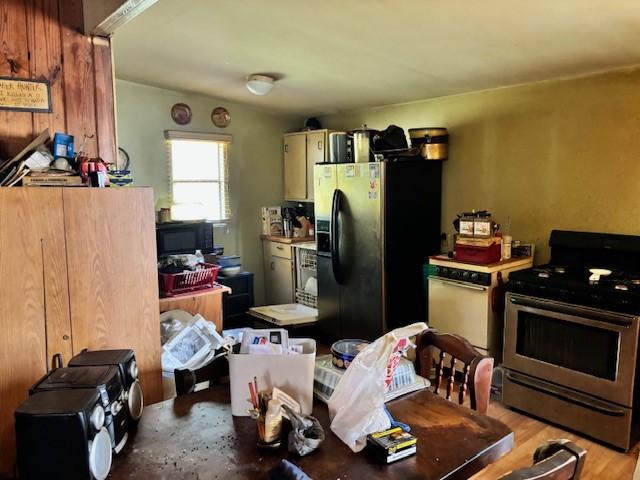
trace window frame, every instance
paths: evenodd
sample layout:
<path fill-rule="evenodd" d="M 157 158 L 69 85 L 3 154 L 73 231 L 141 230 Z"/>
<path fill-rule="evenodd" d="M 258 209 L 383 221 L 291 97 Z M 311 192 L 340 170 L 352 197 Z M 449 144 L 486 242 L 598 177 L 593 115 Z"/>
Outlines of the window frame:
<path fill-rule="evenodd" d="M 232 215 L 230 205 L 230 197 L 229 150 L 233 135 L 202 132 L 167 130 L 164 133 L 166 144 L 167 156 L 169 199 L 172 209 L 174 205 L 174 184 L 217 184 L 219 191 L 220 199 L 224 201 L 223 207 L 218 209 L 224 218 L 215 220 L 207 219 L 215 224 L 222 225 L 226 225 L 231 221 Z M 218 156 L 223 152 L 224 157 L 222 161 L 218 160 L 222 168 L 218 180 L 200 180 L 196 179 L 182 180 L 174 180 L 173 175 L 173 171 L 174 161 L 172 147 L 172 141 L 186 141 L 200 141 L 216 143 L 218 150 Z"/>

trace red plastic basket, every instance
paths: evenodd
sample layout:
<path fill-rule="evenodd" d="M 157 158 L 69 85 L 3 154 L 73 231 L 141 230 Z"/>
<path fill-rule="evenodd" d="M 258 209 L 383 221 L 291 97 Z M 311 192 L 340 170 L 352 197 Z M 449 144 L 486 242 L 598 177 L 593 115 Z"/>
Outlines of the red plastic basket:
<path fill-rule="evenodd" d="M 198 270 L 174 274 L 159 272 L 159 286 L 162 297 L 169 297 L 181 294 L 209 288 L 213 288 L 220 266 L 203 262 Z"/>

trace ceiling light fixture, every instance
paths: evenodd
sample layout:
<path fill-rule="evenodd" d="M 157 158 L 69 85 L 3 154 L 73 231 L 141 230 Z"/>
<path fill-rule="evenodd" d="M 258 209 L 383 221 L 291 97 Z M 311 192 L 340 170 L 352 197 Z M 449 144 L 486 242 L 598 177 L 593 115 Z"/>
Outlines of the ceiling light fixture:
<path fill-rule="evenodd" d="M 260 96 L 265 95 L 269 93 L 273 87 L 274 82 L 274 78 L 269 76 L 256 74 L 248 75 L 246 86 L 249 91 L 254 94 Z"/>

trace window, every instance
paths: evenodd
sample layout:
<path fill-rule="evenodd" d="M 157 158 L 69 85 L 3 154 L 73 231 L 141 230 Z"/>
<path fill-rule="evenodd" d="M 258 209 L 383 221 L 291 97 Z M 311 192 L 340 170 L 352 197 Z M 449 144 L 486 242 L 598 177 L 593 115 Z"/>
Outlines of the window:
<path fill-rule="evenodd" d="M 174 131 L 166 131 L 165 136 L 168 144 L 171 205 L 171 217 L 175 220 L 192 220 L 205 219 L 214 221 L 223 222 L 230 218 L 230 213 L 228 179 L 228 149 L 231 139 L 231 135 L 221 135 L 202 133 Z"/>

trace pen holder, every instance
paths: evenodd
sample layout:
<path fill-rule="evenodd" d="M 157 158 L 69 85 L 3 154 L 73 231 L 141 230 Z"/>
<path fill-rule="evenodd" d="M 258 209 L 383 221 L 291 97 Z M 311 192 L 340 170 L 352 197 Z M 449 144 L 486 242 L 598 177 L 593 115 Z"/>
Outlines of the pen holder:
<path fill-rule="evenodd" d="M 282 420 L 280 416 L 279 425 L 269 424 L 266 421 L 266 415 L 261 415 L 256 412 L 251 416 L 256 419 L 258 437 L 257 444 L 258 448 L 267 449 L 275 449 L 281 446 L 281 428 Z"/>

